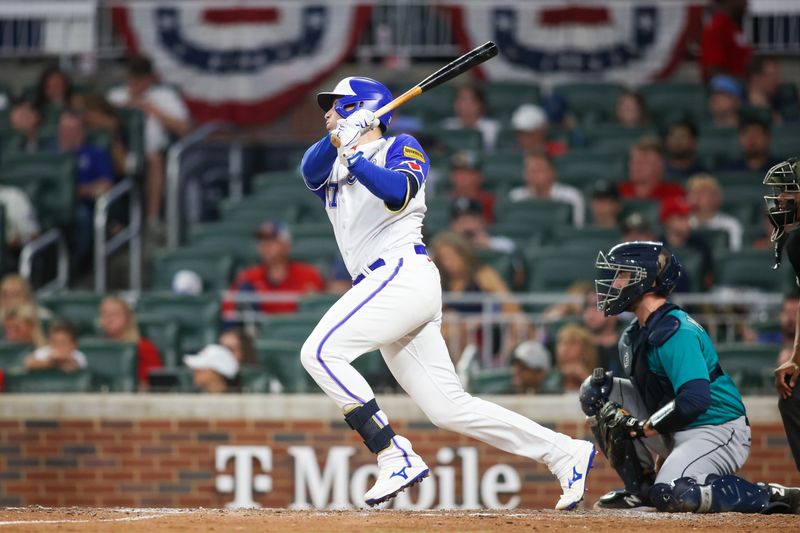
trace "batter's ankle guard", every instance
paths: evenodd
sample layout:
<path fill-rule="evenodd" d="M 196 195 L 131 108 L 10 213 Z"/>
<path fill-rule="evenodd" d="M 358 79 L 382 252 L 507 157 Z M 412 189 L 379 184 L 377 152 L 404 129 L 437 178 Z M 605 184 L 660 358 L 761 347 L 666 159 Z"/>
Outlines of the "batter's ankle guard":
<path fill-rule="evenodd" d="M 391 440 L 396 434 L 388 423 L 382 426 L 377 422 L 375 415 L 379 410 L 376 400 L 374 399 L 360 406 L 353 409 L 345 414 L 345 420 L 350 428 L 358 432 L 361 436 L 367 448 L 372 452 L 377 454 L 391 445 Z"/>

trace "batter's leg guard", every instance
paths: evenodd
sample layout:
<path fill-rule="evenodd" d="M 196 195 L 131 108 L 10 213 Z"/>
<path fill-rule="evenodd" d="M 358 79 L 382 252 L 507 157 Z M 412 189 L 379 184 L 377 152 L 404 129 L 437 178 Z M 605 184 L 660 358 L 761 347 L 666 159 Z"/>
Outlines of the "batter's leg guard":
<path fill-rule="evenodd" d="M 396 434 L 388 423 L 381 425 L 375 416 L 379 409 L 376 400 L 373 399 L 368 402 L 351 410 L 345 414 L 345 420 L 350 428 L 358 432 L 361 436 L 367 448 L 372 452 L 376 454 L 390 446 L 392 439 Z"/>
<path fill-rule="evenodd" d="M 650 492 L 651 500 L 659 511 L 708 513 L 729 512 L 756 513 L 769 512 L 770 504 L 770 494 L 766 487 L 755 484 L 734 475 L 719 476 L 713 475 L 707 478 L 704 484 L 699 484 L 692 478 L 680 478 L 668 484 L 660 483 L 654 485 Z"/>
<path fill-rule="evenodd" d="M 653 470 L 642 465 L 635 448 L 634 440 L 629 440 L 624 444 L 625 448 L 625 460 L 620 464 L 612 466 L 623 482 L 626 492 L 636 496 L 640 499 L 643 505 L 648 505 L 648 493 L 655 479 L 655 474 Z M 608 458 L 608 455 L 600 435 L 599 427 L 593 426 L 591 430 L 595 438 L 595 441 Z M 611 496 L 610 492 L 606 496 Z"/>

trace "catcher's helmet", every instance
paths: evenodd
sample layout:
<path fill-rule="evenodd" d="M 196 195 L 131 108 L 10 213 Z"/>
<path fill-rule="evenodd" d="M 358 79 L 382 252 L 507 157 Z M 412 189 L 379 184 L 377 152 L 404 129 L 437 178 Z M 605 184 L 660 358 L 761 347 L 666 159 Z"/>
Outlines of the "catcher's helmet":
<path fill-rule="evenodd" d="M 317 99 L 318 104 L 326 113 L 332 106 L 341 117 L 346 118 L 355 111 L 359 109 L 367 109 L 375 112 L 393 99 L 391 92 L 381 83 L 373 79 L 365 77 L 348 77 L 341 80 L 331 92 L 318 92 Z M 381 129 L 385 131 L 391 120 L 393 113 L 391 111 L 380 117 Z"/>
<path fill-rule="evenodd" d="M 595 281 L 598 309 L 608 316 L 620 314 L 645 293 L 652 292 L 666 297 L 673 291 L 682 271 L 682 267 L 676 257 L 670 253 L 665 264 L 660 264 L 659 257 L 664 249 L 663 242 L 635 241 L 619 244 L 611 248 L 607 254 L 599 252 L 596 262 L 597 276 Z"/>
<path fill-rule="evenodd" d="M 800 193 L 800 161 L 796 158 L 792 158 L 772 166 L 764 176 L 763 184 L 771 187 L 773 194 L 764 196 L 767 208 L 768 217 L 774 228 L 770 238 L 774 242 L 780 239 L 787 230 L 791 230 L 797 222 L 797 200 L 792 197 L 781 197 L 781 193 Z"/>

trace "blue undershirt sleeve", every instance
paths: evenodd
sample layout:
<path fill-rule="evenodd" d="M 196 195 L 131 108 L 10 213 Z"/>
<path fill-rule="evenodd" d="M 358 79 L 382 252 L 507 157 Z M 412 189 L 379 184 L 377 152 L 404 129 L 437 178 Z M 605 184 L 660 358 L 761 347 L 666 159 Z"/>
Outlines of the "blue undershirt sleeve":
<path fill-rule="evenodd" d="M 408 176 L 403 172 L 380 167 L 370 162 L 365 157 L 359 157 L 349 168 L 351 174 L 373 194 L 385 202 L 391 208 L 403 207 L 407 201 L 410 185 Z"/>
<path fill-rule="evenodd" d="M 329 138 L 327 135 L 311 146 L 305 153 L 302 159 L 301 166 L 301 171 L 305 182 L 308 188 L 312 190 L 317 190 L 326 182 L 337 156 L 337 150 L 330 142 Z"/>
<path fill-rule="evenodd" d="M 695 379 L 685 382 L 679 389 L 675 399 L 675 404 L 676 408 L 680 413 L 682 421 L 688 424 L 692 422 L 709 408 L 711 403 L 710 382 L 705 379 Z"/>

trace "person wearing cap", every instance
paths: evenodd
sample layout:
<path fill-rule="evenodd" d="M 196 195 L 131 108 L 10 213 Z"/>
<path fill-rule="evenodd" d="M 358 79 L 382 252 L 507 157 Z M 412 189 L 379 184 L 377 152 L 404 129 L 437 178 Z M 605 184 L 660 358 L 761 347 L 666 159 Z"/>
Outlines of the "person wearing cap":
<path fill-rule="evenodd" d="M 705 289 L 709 288 L 713 282 L 713 259 L 711 248 L 705 238 L 693 230 L 689 220 L 692 210 L 690 205 L 686 200 L 679 198 L 674 198 L 663 201 L 659 216 L 664 232 L 659 240 L 675 252 L 685 249 L 689 249 L 699 254 L 702 260 L 702 270 L 705 274 L 698 288 Z M 688 283 L 683 283 L 681 279 L 689 280 L 689 272 L 684 272 L 685 276 L 681 276 L 676 287 L 676 292 L 682 292 L 691 288 Z"/>
<path fill-rule="evenodd" d="M 591 222 L 594 227 L 607 228 L 616 228 L 619 224 L 619 217 L 622 207 L 618 190 L 616 184 L 602 180 L 594 183 L 591 192 L 590 206 Z"/>
<path fill-rule="evenodd" d="M 664 181 L 664 162 L 660 142 L 656 138 L 644 137 L 632 146 L 629 153 L 628 170 L 628 181 L 619 184 L 619 191 L 622 198 L 631 199 L 663 201 L 671 197 L 684 197 L 684 190 L 678 183 Z"/>
<path fill-rule="evenodd" d="M 322 291 L 325 285 L 324 280 L 315 267 L 309 264 L 290 260 L 291 244 L 291 235 L 286 225 L 278 221 L 268 220 L 261 224 L 254 234 L 260 259 L 260 264 L 247 268 L 238 274 L 228 290 L 232 293 L 254 293 L 258 294 L 281 293 L 297 293 L 302 294 Z M 236 317 L 237 309 L 248 308 L 258 310 L 266 314 L 287 313 L 296 312 L 298 307 L 296 301 L 265 301 L 258 304 L 242 304 L 238 306 L 234 296 L 225 297 L 222 307 L 223 319 L 228 323 L 240 322 Z"/>
<path fill-rule="evenodd" d="M 196 271 L 186 269 L 182 269 L 175 273 L 171 282 L 171 289 L 174 294 L 185 295 L 200 295 L 203 291 L 203 280 Z"/>
<path fill-rule="evenodd" d="M 698 130 L 694 123 L 688 120 L 680 120 L 671 124 L 664 139 L 665 151 L 665 176 L 670 179 L 685 179 L 694 174 L 704 172 L 704 167 L 697 156 Z"/>
<path fill-rule="evenodd" d="M 738 128 L 740 119 L 739 114 L 741 107 L 744 94 L 743 89 L 737 80 L 729 76 L 723 75 L 717 75 L 710 81 L 709 86 L 708 110 L 711 117 L 711 122 L 714 127 L 721 128 Z"/>
<path fill-rule="evenodd" d="M 728 244 L 731 251 L 740 251 L 742 246 L 743 228 L 741 222 L 734 217 L 720 211 L 723 199 L 723 191 L 718 182 L 713 176 L 706 174 L 696 174 L 690 178 L 687 184 L 687 199 L 692 209 L 692 213 L 690 217 L 690 223 L 693 228 L 700 229 L 722 230 L 728 234 Z"/>
<path fill-rule="evenodd" d="M 516 134 L 517 146 L 523 153 L 542 151 L 546 152 L 551 156 L 559 156 L 567 152 L 567 145 L 562 142 L 548 139 L 549 127 L 548 117 L 542 108 L 533 104 L 527 103 L 519 106 L 514 112 L 511 118 L 511 125 Z"/>
<path fill-rule="evenodd" d="M 512 366 L 512 386 L 516 394 L 535 394 L 539 392 L 540 387 L 551 369 L 552 356 L 545 346 L 541 342 L 529 340 L 521 343 L 514 349 L 511 360 Z"/>
<path fill-rule="evenodd" d="M 475 200 L 481 204 L 484 218 L 488 224 L 493 222 L 493 216 L 495 200 L 494 194 L 483 188 L 484 178 L 479 160 L 475 152 L 465 151 L 459 151 L 452 156 L 449 177 L 451 187 L 450 194 L 451 198 L 469 198 Z"/>
<path fill-rule="evenodd" d="M 490 152 L 494 149 L 501 126 L 497 120 L 487 117 L 487 104 L 484 90 L 479 85 L 464 85 L 457 88 L 453 106 L 454 116 L 445 119 L 441 124 L 442 128 L 447 130 L 470 129 L 476 130 L 481 133 L 483 149 Z"/>
<path fill-rule="evenodd" d="M 568 204 L 572 207 L 572 215 L 573 225 L 577 228 L 583 227 L 585 206 L 583 196 L 579 190 L 574 187 L 557 182 L 555 167 L 551 157 L 545 152 L 534 152 L 524 155 L 524 177 L 525 185 L 512 189 L 509 193 L 509 199 L 513 202 L 517 202 L 532 199 L 542 199 L 551 200 Z"/>
<path fill-rule="evenodd" d="M 648 220 L 639 212 L 635 211 L 626 215 L 620 224 L 620 229 L 623 236 L 623 242 L 644 241 L 651 241 L 655 240 L 656 236 Z"/>
<path fill-rule="evenodd" d="M 198 392 L 216 394 L 230 392 L 236 392 L 240 389 L 239 376 L 240 365 L 230 348 L 218 344 L 210 344 L 194 355 L 186 355 L 182 360 L 192 371 L 194 389 Z"/>
<path fill-rule="evenodd" d="M 765 121 L 755 118 L 747 118 L 742 123 L 739 129 L 738 137 L 741 153 L 741 157 L 729 163 L 725 170 L 764 173 L 781 161 L 770 153 L 771 136 L 769 126 Z"/>

